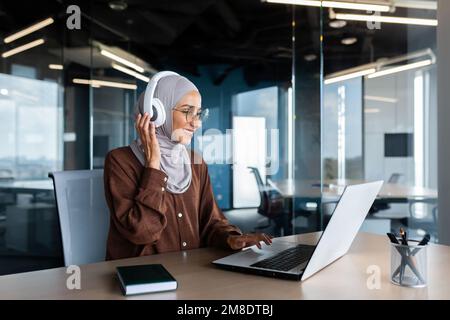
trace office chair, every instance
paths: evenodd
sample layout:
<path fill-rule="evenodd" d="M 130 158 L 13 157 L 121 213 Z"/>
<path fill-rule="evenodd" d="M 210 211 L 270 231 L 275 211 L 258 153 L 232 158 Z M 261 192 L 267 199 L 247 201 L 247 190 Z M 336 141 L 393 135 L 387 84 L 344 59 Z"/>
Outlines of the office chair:
<path fill-rule="evenodd" d="M 62 238 L 63 250 L 65 266 L 76 265 L 105 261 L 107 235 L 109 230 L 110 217 L 104 194 L 103 169 L 95 170 L 83 170 L 65 171 L 49 173 L 49 177 L 53 179 L 54 188 Z"/>
<path fill-rule="evenodd" d="M 406 224 L 409 230 L 423 230 L 431 234 L 433 238 L 437 238 L 438 218 L 438 207 L 436 201 L 431 199 L 422 199 L 418 200 L 411 200 L 409 203 L 409 218 Z M 416 214 L 417 206 L 421 204 L 423 210 L 426 212 L 425 216 L 419 216 Z"/>
<path fill-rule="evenodd" d="M 275 235 L 279 235 L 283 228 L 284 233 L 288 232 L 287 215 L 290 213 L 285 211 L 285 200 L 282 196 L 279 191 L 267 184 L 263 182 L 260 174 L 258 169 L 254 167 L 247 167 L 254 175 L 256 180 L 261 201 L 258 209 L 258 213 L 268 218 L 270 224 L 263 226 L 256 227 L 258 229 L 262 229 L 270 227 L 272 220 L 275 224 Z"/>

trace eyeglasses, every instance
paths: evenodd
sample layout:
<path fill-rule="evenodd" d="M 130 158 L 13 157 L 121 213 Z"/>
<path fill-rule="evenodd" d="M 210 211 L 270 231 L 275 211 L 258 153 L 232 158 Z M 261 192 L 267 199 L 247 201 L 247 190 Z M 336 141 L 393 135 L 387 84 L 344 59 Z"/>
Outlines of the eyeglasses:
<path fill-rule="evenodd" d="M 184 105 L 179 107 L 179 109 L 174 109 L 172 110 L 178 111 L 184 113 L 186 118 L 186 122 L 190 122 L 198 120 L 202 122 L 206 120 L 208 118 L 209 114 L 209 109 L 207 108 L 202 109 L 198 112 L 196 114 L 195 109 L 196 107 L 189 105 Z"/>

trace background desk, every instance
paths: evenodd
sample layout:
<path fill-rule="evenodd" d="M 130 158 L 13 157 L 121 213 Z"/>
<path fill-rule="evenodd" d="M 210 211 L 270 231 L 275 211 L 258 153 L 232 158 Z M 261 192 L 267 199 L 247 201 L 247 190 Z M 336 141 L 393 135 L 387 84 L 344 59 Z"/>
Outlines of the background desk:
<path fill-rule="evenodd" d="M 361 233 L 355 240 L 349 253 L 304 282 L 275 279 L 222 270 L 214 266 L 209 262 L 227 254 L 227 252 L 208 248 L 143 257 L 104 262 L 81 266 L 81 290 L 67 290 L 66 285 L 67 274 L 65 268 L 60 268 L 0 277 L 0 299 L 124 299 L 120 292 L 118 282 L 115 275 L 115 267 L 121 265 L 156 263 L 163 263 L 179 282 L 177 291 L 128 297 L 130 299 L 450 299 L 450 276 L 448 272 L 450 263 L 450 246 L 430 245 L 428 249 L 429 263 L 429 284 L 427 288 L 416 289 L 399 287 L 389 282 L 390 262 L 389 242 L 386 237 Z M 369 290 L 366 285 L 369 274 L 365 272 L 370 265 L 379 265 L 381 272 L 381 290 Z M 320 232 L 306 235 L 285 237 L 288 241 L 299 237 L 307 243 L 313 243 L 318 239 Z"/>
<path fill-rule="evenodd" d="M 61 236 L 53 188 L 52 179 L 34 180 L 8 180 L 0 179 L 0 275 L 15 272 L 22 272 L 60 266 L 63 265 L 62 261 Z"/>
<path fill-rule="evenodd" d="M 275 181 L 271 182 L 272 186 L 278 190 L 286 202 L 290 213 L 296 208 L 307 208 L 308 203 L 316 203 L 329 204 L 333 206 L 317 206 L 316 212 L 316 230 L 322 228 L 322 224 L 321 220 L 325 217 L 319 214 L 331 214 L 332 210 L 339 199 L 346 185 L 358 184 L 368 182 L 363 180 L 325 180 L 324 183 L 323 193 L 321 194 L 320 181 L 308 180 L 298 180 L 286 179 L 288 180 Z M 432 224 L 432 230 L 437 229 L 437 222 L 436 215 L 438 195 L 438 191 L 434 189 L 404 185 L 393 183 L 384 183 L 374 202 L 375 208 L 389 209 L 389 204 L 396 203 L 408 204 L 408 207 L 401 212 L 399 217 L 397 212 L 394 217 L 390 211 L 387 216 L 377 215 L 376 218 L 387 219 L 393 218 L 394 219 L 408 218 L 413 216 L 414 205 L 418 203 L 426 203 L 430 205 L 432 209 L 434 222 Z M 294 230 L 295 225 L 288 226 L 287 234 L 292 234 L 291 230 Z M 429 227 L 422 227 L 426 230 L 431 229 Z M 307 209 L 310 211 L 315 209 Z"/>
<path fill-rule="evenodd" d="M 45 180 L 26 180 L 0 181 L 0 192 L 7 192 L 11 193 L 15 195 L 24 193 L 33 195 L 33 197 L 40 193 L 49 193 L 53 194 L 53 182 L 49 178 Z"/>
<path fill-rule="evenodd" d="M 323 195 L 321 194 L 320 181 L 309 181 L 286 179 L 288 180 L 274 181 L 271 183 L 279 190 L 283 197 L 290 198 L 292 197 L 318 199 L 322 196 L 333 198 L 334 197 L 339 197 L 343 191 L 345 186 L 354 184 L 365 183 L 369 181 L 361 180 L 328 180 L 324 181 Z M 438 194 L 437 190 L 427 188 L 391 183 L 384 183 L 376 199 L 384 199 L 392 202 L 412 200 L 428 199 L 437 201 Z"/>

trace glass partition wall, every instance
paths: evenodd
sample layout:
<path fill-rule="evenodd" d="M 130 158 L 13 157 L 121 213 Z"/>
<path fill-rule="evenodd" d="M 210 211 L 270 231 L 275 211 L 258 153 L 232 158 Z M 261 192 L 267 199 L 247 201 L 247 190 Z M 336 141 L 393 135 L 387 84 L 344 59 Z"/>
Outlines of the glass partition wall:
<path fill-rule="evenodd" d="M 263 3 L 256 1 L 249 1 L 237 11 L 238 4 L 230 2 L 230 8 L 240 22 L 235 31 L 239 37 L 218 35 L 212 46 L 205 42 L 195 49 L 201 52 L 202 58 L 197 67 L 197 72 L 202 76 L 185 75 L 197 85 L 202 95 L 202 105 L 210 110 L 208 119 L 203 123 L 201 131 L 194 138 L 192 147 L 202 153 L 203 157 L 207 164 L 217 203 L 231 223 L 238 225 L 245 232 L 266 232 L 276 235 L 284 234 L 288 224 L 289 203 L 277 187 L 292 174 L 292 160 L 293 122 L 287 119 L 293 119 L 292 102 L 292 6 Z M 205 32 L 197 22 L 182 35 L 187 38 Z M 205 17 L 217 17 L 221 15 L 222 10 L 211 6 L 205 13 Z M 181 53 L 190 58 L 195 53 L 189 48 L 182 48 Z M 214 28 L 223 28 L 224 24 L 220 21 Z M 213 64 L 207 61 L 218 59 L 222 62 Z"/>
<path fill-rule="evenodd" d="M 105 154 L 113 148 L 126 145 L 134 138 L 133 115 L 134 102 L 139 85 L 136 77 L 121 71 L 127 68 L 101 53 L 106 48 L 110 54 L 122 55 L 134 63 L 141 63 L 137 58 L 116 46 L 128 48 L 127 39 L 120 36 L 96 19 L 92 6 L 82 6 L 81 29 L 69 30 L 66 24 L 65 6 L 35 7 L 36 16 L 24 15 L 16 6 L 4 7 L 15 18 L 14 25 L 2 39 L 0 71 L 0 129 L 2 140 L 0 151 L 0 275 L 63 266 L 61 237 L 52 181 L 48 177 L 49 172 L 65 170 L 102 168 Z M 29 27 L 37 30 L 14 39 L 17 32 Z M 145 87 L 149 67 L 142 63 L 147 69 L 143 71 L 141 90 Z M 5 19 L 2 28 L 9 27 Z"/>
<path fill-rule="evenodd" d="M 419 239 L 427 233 L 437 242 L 437 140 L 436 55 L 436 1 L 394 1 L 390 12 L 357 12 L 340 9 L 323 9 L 323 47 L 324 69 L 322 118 L 322 178 L 324 194 L 339 194 L 345 185 L 378 180 L 384 180 L 384 185 L 363 225 L 362 230 L 379 234 L 390 232 L 398 233 L 400 228 L 404 228 L 411 238 Z M 332 210 L 331 206 L 323 211 L 325 220 Z"/>
<path fill-rule="evenodd" d="M 52 184 L 48 177 L 48 172 L 62 170 L 64 166 L 64 98 L 63 49 L 61 38 L 62 23 L 46 16 L 30 17 L 21 16 L 15 20 L 2 18 L 1 26 L 3 30 L 8 25 L 26 23 L 43 23 L 46 27 L 33 33 L 19 37 L 13 35 L 2 38 L 0 64 L 0 135 L 1 139 L 0 150 L 0 274 L 21 272 L 62 265 L 59 225 L 55 209 Z"/>
<path fill-rule="evenodd" d="M 293 88 L 293 116 L 289 121 L 293 123 L 292 158 L 292 173 L 282 186 L 289 201 L 292 215 L 292 229 L 289 233 L 302 233 L 316 231 L 322 229 L 321 206 L 321 125 L 321 98 L 322 90 L 321 86 L 322 72 L 322 8 L 314 6 L 300 6 L 293 6 L 292 40 L 294 53 L 293 58 L 292 78 Z"/>

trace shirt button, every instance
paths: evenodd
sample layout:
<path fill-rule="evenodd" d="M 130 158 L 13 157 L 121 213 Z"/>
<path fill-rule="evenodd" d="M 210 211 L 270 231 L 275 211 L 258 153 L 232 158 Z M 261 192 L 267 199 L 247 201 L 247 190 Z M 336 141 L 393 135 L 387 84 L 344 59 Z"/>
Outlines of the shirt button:
<path fill-rule="evenodd" d="M 184 215 L 182 213 L 178 213 L 178 217 L 180 218 Z"/>
<path fill-rule="evenodd" d="M 186 241 L 185 243 L 184 241 L 182 244 L 183 247 L 186 247 L 187 245 Z"/>
<path fill-rule="evenodd" d="M 164 186 L 163 188 L 162 186 L 161 191 L 164 192 L 165 190 Z"/>
<path fill-rule="evenodd" d="M 165 177 L 164 180 L 164 182 L 167 182 L 167 177 Z"/>

